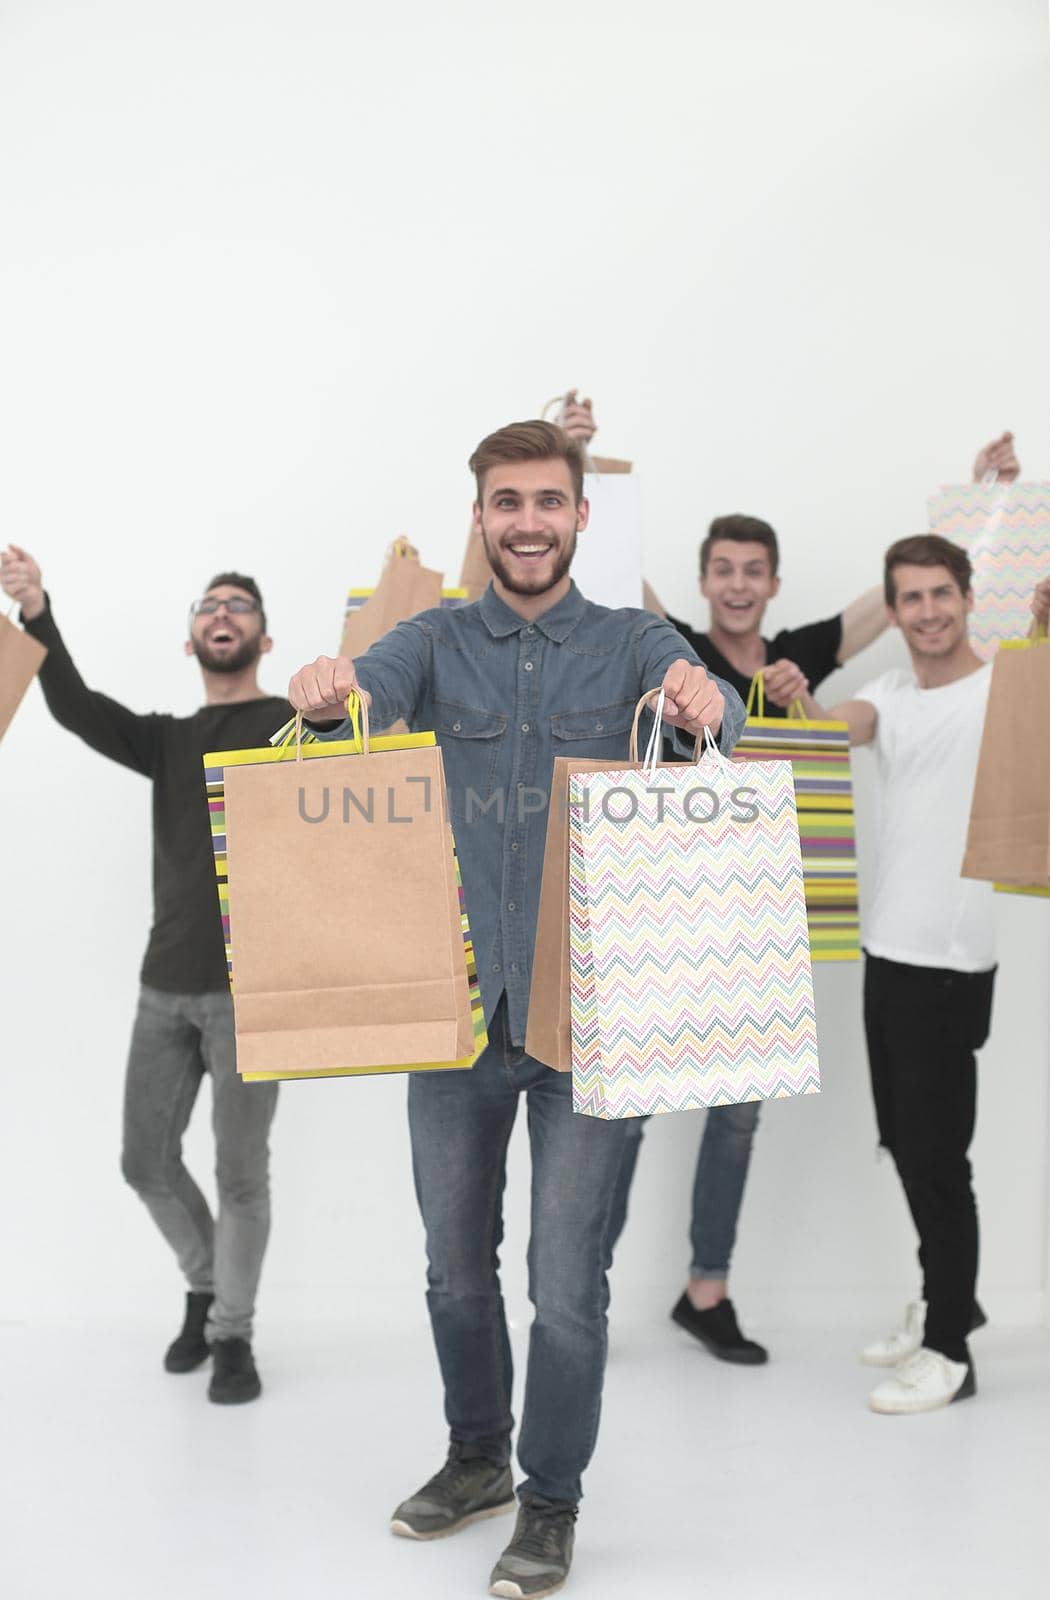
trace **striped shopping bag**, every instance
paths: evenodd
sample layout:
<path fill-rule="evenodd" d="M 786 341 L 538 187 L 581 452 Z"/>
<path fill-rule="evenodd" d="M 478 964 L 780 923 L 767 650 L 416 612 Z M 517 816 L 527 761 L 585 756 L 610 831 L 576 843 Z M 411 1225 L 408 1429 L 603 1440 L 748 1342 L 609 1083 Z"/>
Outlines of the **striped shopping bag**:
<path fill-rule="evenodd" d="M 786 718 L 766 718 L 761 672 L 753 679 L 747 703 L 748 720 L 731 758 L 737 761 L 789 761 L 794 780 L 811 951 L 813 962 L 857 961 L 860 954 L 859 908 L 853 796 L 848 728 L 845 722 L 807 720 L 797 703 Z"/>

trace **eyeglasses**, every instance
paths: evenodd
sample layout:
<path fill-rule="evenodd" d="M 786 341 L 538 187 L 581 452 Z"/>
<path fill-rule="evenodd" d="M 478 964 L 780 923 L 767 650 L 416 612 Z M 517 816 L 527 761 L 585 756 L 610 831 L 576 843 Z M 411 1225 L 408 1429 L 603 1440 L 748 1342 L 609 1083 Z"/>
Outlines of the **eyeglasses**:
<path fill-rule="evenodd" d="M 194 618 L 200 615 L 214 615 L 223 606 L 232 614 L 250 614 L 260 611 L 259 602 L 238 595 L 225 600 L 211 596 L 205 596 L 193 602 L 190 608 L 190 617 Z"/>

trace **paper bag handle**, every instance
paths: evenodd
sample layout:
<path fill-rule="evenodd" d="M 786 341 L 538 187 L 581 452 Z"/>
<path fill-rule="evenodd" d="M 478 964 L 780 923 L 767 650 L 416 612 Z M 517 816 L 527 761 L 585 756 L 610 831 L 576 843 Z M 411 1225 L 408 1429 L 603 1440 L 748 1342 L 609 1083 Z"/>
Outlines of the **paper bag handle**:
<path fill-rule="evenodd" d="M 663 693 L 662 688 L 658 687 L 644 693 L 637 703 L 631 728 L 629 746 L 629 761 L 634 762 L 639 761 L 638 746 L 638 732 L 641 714 L 654 699 L 659 700 Z M 693 761 L 698 762 L 704 752 L 704 741 L 701 734 L 695 737 Z M 659 729 L 662 719 L 657 715 L 656 728 Z"/>
<path fill-rule="evenodd" d="M 351 691 L 346 702 L 346 711 L 353 728 L 353 742 L 361 746 L 361 751 L 352 753 L 370 754 L 370 734 L 368 702 L 355 692 Z M 296 748 L 296 762 L 302 762 L 302 734 L 303 714 L 300 709 L 296 714 L 295 721 L 294 740 Z"/>
<path fill-rule="evenodd" d="M 765 717 L 764 669 L 759 669 L 752 678 L 745 708 L 745 717 L 751 719 L 753 708 L 756 718 L 761 719 Z M 787 715 L 789 720 L 804 721 L 809 720 L 802 698 L 796 698 L 788 707 Z"/>

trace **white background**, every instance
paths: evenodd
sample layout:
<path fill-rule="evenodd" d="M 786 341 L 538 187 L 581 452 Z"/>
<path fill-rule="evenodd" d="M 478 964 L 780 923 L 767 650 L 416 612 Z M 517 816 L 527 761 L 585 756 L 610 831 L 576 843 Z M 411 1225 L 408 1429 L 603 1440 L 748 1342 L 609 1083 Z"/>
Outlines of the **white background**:
<path fill-rule="evenodd" d="M 182 652 L 187 604 L 216 569 L 239 566 L 261 581 L 277 645 L 263 682 L 278 692 L 297 665 L 339 641 L 342 591 L 374 580 L 387 541 L 405 532 L 456 580 L 472 494 L 465 461 L 479 437 L 573 383 L 595 395 L 601 451 L 633 457 L 643 478 L 647 573 L 669 606 L 701 623 L 695 549 L 712 515 L 739 509 L 771 518 L 782 539 L 785 583 L 774 625 L 829 615 L 878 578 L 885 544 L 923 526 L 926 492 L 967 472 L 978 443 L 1011 425 L 1029 474 L 1050 476 L 1045 299 L 1050 253 L 1046 184 L 1050 138 L 1045 8 L 1031 0 L 757 0 L 495 6 L 188 0 L 179 5 L 16 3 L 0 19 L 2 533 L 37 553 L 72 653 L 90 682 L 139 709 L 194 709 L 200 680 Z M 86 1316 L 154 1306 L 167 1333 L 181 1293 L 172 1262 L 118 1171 L 122 1068 L 149 914 L 149 787 L 54 727 L 34 687 L 0 751 L 3 964 L 0 1317 Z M 876 1166 L 860 1021 L 859 967 L 817 970 L 824 1096 L 767 1108 L 757 1143 L 734 1276 L 736 1299 L 755 1330 L 868 1300 L 882 1320 L 914 1286 L 911 1231 L 889 1165 Z M 411 1191 L 401 1082 L 299 1084 L 283 1091 L 275 1131 L 275 1225 L 259 1327 L 320 1315 L 423 1320 L 423 1247 Z M 1002 966 L 992 1040 L 983 1057 L 975 1169 L 983 1223 L 982 1296 L 999 1321 L 1041 1319 L 1046 1289 L 1050 910 L 1044 902 L 1001 902 Z M 700 1120 L 683 1116 L 651 1125 L 614 1287 L 614 1314 L 672 1303 L 686 1273 L 688 1196 Z M 523 1316 L 524 1162 L 517 1144 L 508 1201 L 507 1280 L 515 1316 Z M 828 686 L 839 696 L 902 656 L 890 638 Z M 871 844 L 871 767 L 857 760 L 862 854 Z M 211 1156 L 203 1099 L 190 1143 L 192 1164 L 206 1178 Z"/>

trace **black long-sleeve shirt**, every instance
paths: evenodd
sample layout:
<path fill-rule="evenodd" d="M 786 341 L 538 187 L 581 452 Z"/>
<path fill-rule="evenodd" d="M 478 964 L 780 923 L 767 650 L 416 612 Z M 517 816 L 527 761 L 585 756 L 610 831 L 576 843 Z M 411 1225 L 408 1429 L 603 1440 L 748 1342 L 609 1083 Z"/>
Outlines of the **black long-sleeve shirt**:
<path fill-rule="evenodd" d="M 138 714 L 85 684 L 67 650 L 48 606 L 40 616 L 24 623 L 26 631 L 46 646 L 49 652 L 39 677 L 48 707 L 57 721 L 101 754 L 153 780 L 153 923 L 141 970 L 142 982 L 171 993 L 204 993 L 225 990 L 228 981 L 202 761 L 205 752 L 262 746 L 291 713 L 286 700 L 275 697 L 204 707 L 188 718 L 159 713 Z"/>

